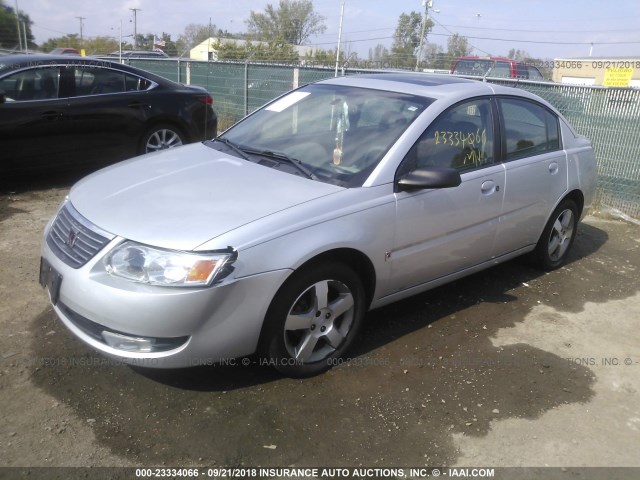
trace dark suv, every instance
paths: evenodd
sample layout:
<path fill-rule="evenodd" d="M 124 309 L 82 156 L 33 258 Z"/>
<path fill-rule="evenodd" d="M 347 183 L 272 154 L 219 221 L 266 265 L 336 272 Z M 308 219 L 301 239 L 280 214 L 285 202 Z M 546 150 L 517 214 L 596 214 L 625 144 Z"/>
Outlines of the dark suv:
<path fill-rule="evenodd" d="M 515 78 L 531 80 L 543 81 L 544 77 L 537 67 L 511 59 L 502 57 L 486 57 L 469 56 L 456 59 L 452 64 L 450 73 L 467 76 L 482 76 L 504 78 Z"/>

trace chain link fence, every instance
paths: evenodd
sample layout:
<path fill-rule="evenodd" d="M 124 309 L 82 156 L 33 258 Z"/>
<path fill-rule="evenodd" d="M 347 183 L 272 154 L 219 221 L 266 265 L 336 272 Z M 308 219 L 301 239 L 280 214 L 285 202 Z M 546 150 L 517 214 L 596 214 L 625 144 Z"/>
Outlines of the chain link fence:
<path fill-rule="evenodd" d="M 640 89 L 578 86 L 497 78 L 486 78 L 488 82 L 501 84 L 523 89 L 538 95 L 554 105 L 568 120 L 578 133 L 589 137 L 593 144 L 599 172 L 598 189 L 596 203 L 598 207 L 611 209 L 634 219 L 640 219 Z M 334 76 L 335 70 L 331 68 L 224 62 L 204 62 L 188 60 L 162 59 L 130 59 L 130 64 L 178 82 L 202 86 L 210 92 L 214 99 L 214 106 L 219 119 L 219 128 L 223 130 L 269 101 L 295 87 Z M 374 72 L 370 70 L 341 69 L 338 75 L 349 75 Z"/>
<path fill-rule="evenodd" d="M 640 90 L 629 88 L 613 88 L 586 86 L 577 86 L 549 83 L 539 83 L 500 79 L 492 79 L 491 81 L 527 90 L 543 98 L 556 107 L 567 119 L 579 134 L 584 135 L 592 141 L 599 172 L 596 206 L 616 210 L 634 219 L 640 219 Z"/>

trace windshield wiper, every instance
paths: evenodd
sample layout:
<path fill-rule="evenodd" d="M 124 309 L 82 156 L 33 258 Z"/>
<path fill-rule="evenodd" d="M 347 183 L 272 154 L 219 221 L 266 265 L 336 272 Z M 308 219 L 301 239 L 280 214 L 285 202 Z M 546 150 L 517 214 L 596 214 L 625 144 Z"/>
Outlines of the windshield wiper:
<path fill-rule="evenodd" d="M 283 153 L 266 150 L 256 150 L 248 148 L 245 148 L 223 137 L 216 137 L 211 141 L 217 141 L 229 147 L 244 159 L 251 161 L 247 154 L 252 155 L 265 156 L 289 163 L 295 167 L 308 178 L 314 180 L 318 180 L 318 178 L 307 168 L 304 165 L 300 160 L 290 157 Z"/>
<path fill-rule="evenodd" d="M 212 140 L 213 141 L 217 141 L 224 144 L 230 148 L 245 160 L 250 160 L 241 148 L 237 145 L 231 141 L 226 138 L 221 137 L 217 137 Z"/>
<path fill-rule="evenodd" d="M 314 180 L 319 180 L 300 160 L 289 156 L 283 153 L 266 150 L 261 150 L 243 149 L 246 153 L 265 156 L 270 157 L 277 160 L 284 161 L 294 166 L 302 173 L 308 178 Z"/>

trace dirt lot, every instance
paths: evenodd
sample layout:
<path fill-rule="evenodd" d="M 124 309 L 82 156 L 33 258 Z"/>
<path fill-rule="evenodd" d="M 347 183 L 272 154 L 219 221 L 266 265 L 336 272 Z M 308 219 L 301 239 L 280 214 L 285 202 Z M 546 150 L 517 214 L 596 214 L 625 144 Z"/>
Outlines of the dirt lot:
<path fill-rule="evenodd" d="M 520 259 L 369 314 L 366 326 L 352 360 L 319 377 L 300 381 L 281 378 L 269 368 L 255 363 L 171 371 L 146 370 L 113 364 L 79 342 L 58 322 L 37 279 L 42 230 L 68 188 L 40 185 L 0 196 L 0 466 L 386 466 L 640 466 L 640 328 L 640 226 L 592 216 L 581 227 L 568 267 L 544 275 Z"/>

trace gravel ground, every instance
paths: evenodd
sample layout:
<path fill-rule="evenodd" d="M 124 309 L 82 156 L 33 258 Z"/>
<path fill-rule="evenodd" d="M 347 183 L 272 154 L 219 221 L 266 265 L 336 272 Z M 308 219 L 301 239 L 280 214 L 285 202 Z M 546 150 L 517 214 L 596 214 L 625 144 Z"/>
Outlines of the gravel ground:
<path fill-rule="evenodd" d="M 352 466 L 626 466 L 640 466 L 637 448 L 640 438 L 640 292 L 640 226 L 590 215 L 581 226 L 568 266 L 545 275 L 519 259 L 396 304 L 371 312 L 351 360 L 318 377 L 305 380 L 285 379 L 250 358 L 247 365 L 202 367 L 185 370 L 157 371 L 112 364 L 74 338 L 56 318 L 37 280 L 42 229 L 67 192 L 67 182 L 24 184 L 0 198 L 0 466 Z"/>

